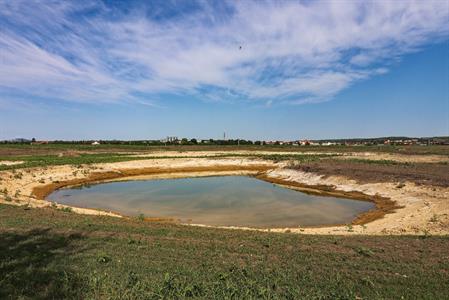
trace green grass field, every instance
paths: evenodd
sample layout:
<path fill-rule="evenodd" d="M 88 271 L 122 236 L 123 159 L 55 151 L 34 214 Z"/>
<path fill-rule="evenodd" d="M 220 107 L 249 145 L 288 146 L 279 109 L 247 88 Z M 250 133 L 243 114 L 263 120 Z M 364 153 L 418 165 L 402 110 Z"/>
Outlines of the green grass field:
<path fill-rule="evenodd" d="M 449 299 L 449 237 L 412 236 L 358 237 L 312 236 L 200 228 L 166 224 L 147 223 L 137 219 L 129 220 L 106 217 L 84 216 L 51 208 L 37 209 L 0 205 L 0 299 L 181 299 L 185 298 L 222 299 Z"/>
<path fill-rule="evenodd" d="M 159 156 L 145 157 L 134 156 L 123 153 L 96 153 L 88 154 L 84 153 L 73 156 L 45 155 L 26 155 L 4 156 L 0 156 L 0 160 L 16 161 L 21 162 L 20 164 L 8 165 L 0 165 L 0 171 L 5 170 L 13 170 L 26 168 L 41 167 L 60 165 L 76 165 L 100 163 L 110 163 L 135 160 L 162 159 L 166 159 L 185 158 L 182 154 L 175 156 L 165 156 L 162 151 Z M 336 155 L 318 154 L 304 154 L 300 153 L 290 154 L 259 154 L 255 155 L 249 154 L 237 154 L 227 153 L 210 156 L 201 155 L 197 156 L 187 156 L 190 158 L 215 158 L 238 157 L 257 158 L 275 161 L 292 160 L 300 162 L 309 162 L 324 158 L 334 157 Z"/>

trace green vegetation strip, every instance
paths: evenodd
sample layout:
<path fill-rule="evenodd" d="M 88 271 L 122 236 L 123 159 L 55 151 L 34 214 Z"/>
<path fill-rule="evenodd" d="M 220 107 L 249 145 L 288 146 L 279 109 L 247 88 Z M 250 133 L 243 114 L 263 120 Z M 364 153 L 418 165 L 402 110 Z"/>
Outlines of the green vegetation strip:
<path fill-rule="evenodd" d="M 0 161 L 2 160 L 13 161 L 24 161 L 20 164 L 10 165 L 0 165 L 0 171 L 5 170 L 27 168 L 69 164 L 74 165 L 86 164 L 99 163 L 108 163 L 126 161 L 140 159 L 144 158 L 134 157 L 125 154 L 105 153 L 103 154 L 82 154 L 75 156 L 42 155 L 22 156 L 4 157 L 0 157 Z"/>
<path fill-rule="evenodd" d="M 0 171 L 5 170 L 12 170 L 25 168 L 40 167 L 59 165 L 75 165 L 101 163 L 108 163 L 138 160 L 161 159 L 195 158 L 208 158 L 212 159 L 216 158 L 237 157 L 257 158 L 276 161 L 289 160 L 304 161 L 312 161 L 333 156 L 334 155 L 320 154 L 314 154 L 310 155 L 306 154 L 291 154 L 279 155 L 281 154 L 271 155 L 233 154 L 223 154 L 207 156 L 208 155 L 196 156 L 139 156 L 120 153 L 98 153 L 94 154 L 79 154 L 75 156 L 43 155 L 28 155 L 16 156 L 0 157 L 0 161 L 22 161 L 23 163 L 12 165 L 0 165 Z"/>
<path fill-rule="evenodd" d="M 138 219 L 129 220 L 116 218 L 79 215 L 53 208 L 37 209 L 0 205 L 0 299 L 180 299 L 189 298 L 212 299 L 447 299 L 449 295 L 449 262 L 448 258 L 449 238 L 424 236 L 418 237 L 397 236 L 373 237 L 366 236 L 346 237 L 296 235 L 202 228 L 145 222 Z"/>

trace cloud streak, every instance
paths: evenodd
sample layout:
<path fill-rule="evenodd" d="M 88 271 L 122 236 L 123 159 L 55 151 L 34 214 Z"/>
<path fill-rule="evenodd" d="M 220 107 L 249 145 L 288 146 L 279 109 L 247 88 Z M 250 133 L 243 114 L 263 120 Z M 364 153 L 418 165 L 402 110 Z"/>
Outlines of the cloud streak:
<path fill-rule="evenodd" d="M 143 4 L 127 9 L 95 2 L 65 2 L 0 1 L 0 93 L 24 94 L 47 99 L 91 103 L 119 103 L 123 102 L 153 104 L 147 99 L 159 99 L 161 94 L 186 95 L 208 101 L 243 101 L 275 104 L 280 103 L 300 104 L 327 101 L 343 90 L 360 81 L 384 73 L 405 54 L 417 51 L 429 44 L 445 40 L 449 34 L 449 10 L 447 1 L 396 1 L 360 2 L 352 1 L 316 2 L 270 1 L 212 2 L 170 2 L 163 5 Z"/>

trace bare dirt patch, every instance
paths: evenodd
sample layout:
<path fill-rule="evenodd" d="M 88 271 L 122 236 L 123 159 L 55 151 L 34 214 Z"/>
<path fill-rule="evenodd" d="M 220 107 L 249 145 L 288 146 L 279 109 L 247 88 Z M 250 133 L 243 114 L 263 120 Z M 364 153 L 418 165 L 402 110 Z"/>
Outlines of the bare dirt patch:
<path fill-rule="evenodd" d="M 449 187 L 449 164 L 425 163 L 401 164 L 383 164 L 359 162 L 347 160 L 324 160 L 322 161 L 302 163 L 291 167 L 294 169 L 306 172 L 329 176 L 335 175 L 350 178 L 362 183 L 385 182 L 404 182 L 406 181 L 413 182 L 419 185 L 429 185 L 445 187 Z"/>
<path fill-rule="evenodd" d="M 21 164 L 24 162 L 22 161 L 8 161 L 2 160 L 4 161 L 0 161 L 0 165 L 8 165 L 6 166 L 15 165 Z"/>

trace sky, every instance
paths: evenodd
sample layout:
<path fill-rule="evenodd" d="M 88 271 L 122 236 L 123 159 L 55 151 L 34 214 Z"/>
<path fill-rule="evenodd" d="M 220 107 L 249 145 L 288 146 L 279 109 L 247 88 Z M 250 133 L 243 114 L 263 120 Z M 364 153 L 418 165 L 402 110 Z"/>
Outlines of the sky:
<path fill-rule="evenodd" d="M 280 140 L 394 136 L 449 136 L 449 1 L 342 1 L 193 1 L 142 1 L 64 1 L 0 0 L 0 140 L 22 137 L 46 140 L 115 139 L 158 139 L 167 136 L 194 138 L 222 138 L 224 131 L 229 138 Z"/>

